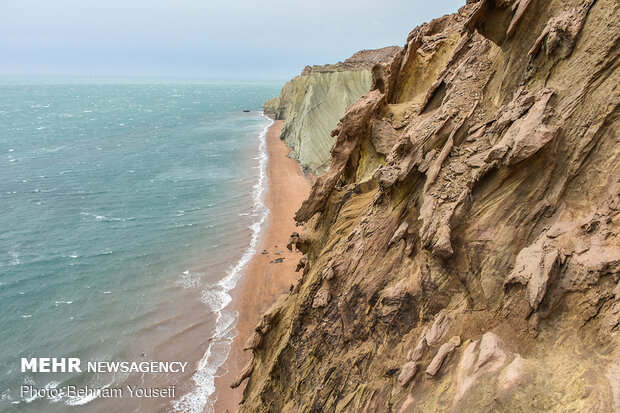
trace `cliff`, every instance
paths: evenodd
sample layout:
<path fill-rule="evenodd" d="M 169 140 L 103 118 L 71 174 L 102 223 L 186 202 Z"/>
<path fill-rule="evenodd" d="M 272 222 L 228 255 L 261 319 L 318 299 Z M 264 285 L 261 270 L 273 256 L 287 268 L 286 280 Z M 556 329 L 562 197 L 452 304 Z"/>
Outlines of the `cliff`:
<path fill-rule="evenodd" d="M 344 61 L 333 65 L 313 66 L 306 66 L 300 75 L 285 84 L 279 97 L 270 100 L 264 104 L 264 113 L 275 114 L 276 119 L 285 119 L 281 137 L 292 148 L 291 157 L 297 160 L 306 168 L 315 172 L 323 172 L 329 164 L 329 152 L 335 141 L 331 134 L 348 106 L 370 90 L 372 76 L 370 70 L 375 64 L 388 61 L 399 51 L 400 47 L 388 47 L 381 49 L 360 51 Z"/>
<path fill-rule="evenodd" d="M 336 128 L 329 170 L 317 180 L 295 219 L 305 227 L 289 241 L 306 253 L 300 264 L 304 276 L 266 312 L 246 346 L 253 356 L 238 381 L 249 377 L 240 411 L 483 412 L 620 412 L 620 144 L 619 131 L 620 77 L 620 3 L 615 0 L 472 0 L 457 13 L 430 22 L 411 31 L 404 49 L 387 65 L 373 67 L 372 89 L 349 107 Z"/>

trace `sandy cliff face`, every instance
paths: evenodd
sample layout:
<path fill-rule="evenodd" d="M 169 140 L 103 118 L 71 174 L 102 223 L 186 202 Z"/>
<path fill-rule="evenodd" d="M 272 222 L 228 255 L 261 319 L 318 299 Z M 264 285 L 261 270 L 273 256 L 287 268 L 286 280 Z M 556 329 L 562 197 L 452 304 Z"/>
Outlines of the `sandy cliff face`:
<path fill-rule="evenodd" d="M 620 3 L 614 0 L 472 0 L 458 12 L 414 29 L 404 49 L 388 65 L 374 68 L 372 90 L 349 107 L 336 130 L 329 171 L 320 177 L 295 218 L 306 225 L 290 239 L 306 254 L 300 263 L 304 277 L 266 313 L 247 346 L 254 354 L 243 375 L 249 377 L 240 411 L 487 412 L 620 412 L 620 120 Z"/>
<path fill-rule="evenodd" d="M 264 106 L 265 113 L 275 114 L 277 119 L 285 119 L 281 137 L 293 150 L 290 155 L 296 159 L 305 167 L 315 172 L 321 172 L 328 168 L 330 156 L 329 152 L 335 141 L 331 134 L 348 106 L 370 90 L 372 77 L 370 70 L 374 64 L 390 60 L 401 49 L 395 46 L 381 49 L 360 51 L 347 60 L 333 65 L 315 66 L 307 66 L 300 75 L 290 81 L 283 87 L 280 97 L 269 100 Z"/>

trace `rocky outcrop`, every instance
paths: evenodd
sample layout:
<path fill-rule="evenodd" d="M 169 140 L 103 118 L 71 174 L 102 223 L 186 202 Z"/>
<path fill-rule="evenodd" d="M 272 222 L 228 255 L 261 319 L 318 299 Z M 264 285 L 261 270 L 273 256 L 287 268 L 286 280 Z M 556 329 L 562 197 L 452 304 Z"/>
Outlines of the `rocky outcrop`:
<path fill-rule="evenodd" d="M 404 48 L 390 63 L 373 67 L 372 90 L 349 106 L 336 129 L 329 170 L 319 177 L 295 218 L 305 227 L 293 239 L 307 259 L 300 283 L 280 301 L 278 313 L 260 339 L 249 342 L 255 357 L 240 410 L 244 412 L 280 411 L 441 412 L 520 411 L 620 412 L 620 120 L 620 3 L 613 0 L 470 0 L 458 12 L 413 29 Z"/>
<path fill-rule="evenodd" d="M 284 119 L 281 137 L 292 148 L 291 157 L 295 158 L 306 168 L 314 172 L 320 173 L 329 167 L 330 150 L 335 140 L 331 134 L 348 106 L 370 90 L 371 82 L 371 70 L 374 65 L 388 61 L 402 49 L 399 47 L 388 47 L 380 49 L 360 51 L 344 61 L 333 65 L 307 66 L 300 75 L 288 82 L 283 88 L 280 96 L 265 103 L 264 112 L 268 114 L 274 114 L 277 119 Z"/>

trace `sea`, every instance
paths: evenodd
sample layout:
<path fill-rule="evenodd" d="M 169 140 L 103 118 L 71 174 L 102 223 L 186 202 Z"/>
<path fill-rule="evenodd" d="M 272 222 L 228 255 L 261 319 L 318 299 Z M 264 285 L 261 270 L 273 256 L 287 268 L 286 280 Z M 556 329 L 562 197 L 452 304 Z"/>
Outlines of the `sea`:
<path fill-rule="evenodd" d="M 228 305 L 269 216 L 263 200 L 267 186 L 265 134 L 272 121 L 261 114 L 264 101 L 279 94 L 282 82 L 248 82 L 189 80 L 0 78 L 0 331 L 0 412 L 86 412 L 133 411 L 212 412 L 215 375 L 220 375 L 234 335 L 237 313 Z M 94 361 L 114 362 L 175 361 L 189 363 L 185 373 L 103 372 L 22 372 L 21 358 L 80 358 L 82 368 Z M 102 397 L 102 391 L 79 395 L 64 392 L 66 388 L 109 389 L 127 385 L 175 387 L 175 397 L 164 399 Z M 22 385 L 50 391 L 24 395 Z"/>

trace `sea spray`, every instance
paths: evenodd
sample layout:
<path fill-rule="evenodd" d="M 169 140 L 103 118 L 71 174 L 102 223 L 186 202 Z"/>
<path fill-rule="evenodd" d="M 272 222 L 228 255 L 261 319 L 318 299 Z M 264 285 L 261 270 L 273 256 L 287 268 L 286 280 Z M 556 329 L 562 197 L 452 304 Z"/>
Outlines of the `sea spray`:
<path fill-rule="evenodd" d="M 173 401 L 172 405 L 175 412 L 191 413 L 212 412 L 217 399 L 215 395 L 215 378 L 219 367 L 223 365 L 227 358 L 234 338 L 231 334 L 234 330 L 238 317 L 238 312 L 225 310 L 232 300 L 229 293 L 236 285 L 242 275 L 242 271 L 256 252 L 256 247 L 260 238 L 262 227 L 268 216 L 269 211 L 264 202 L 264 198 L 267 186 L 267 165 L 268 157 L 266 140 L 268 129 L 273 125 L 274 121 L 263 115 L 270 122 L 259 135 L 259 152 L 258 161 L 259 178 L 252 191 L 253 206 L 251 214 L 258 219 L 250 227 L 252 232 L 250 242 L 244 253 L 237 263 L 229 268 L 225 277 L 216 283 L 203 290 L 203 302 L 217 315 L 215 332 L 209 341 L 208 347 L 199 363 L 192 378 L 195 384 L 194 389 L 177 400 Z"/>

